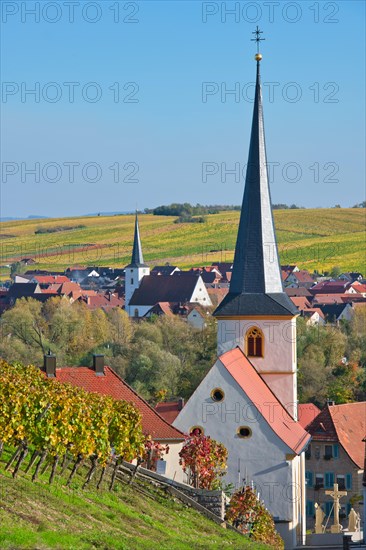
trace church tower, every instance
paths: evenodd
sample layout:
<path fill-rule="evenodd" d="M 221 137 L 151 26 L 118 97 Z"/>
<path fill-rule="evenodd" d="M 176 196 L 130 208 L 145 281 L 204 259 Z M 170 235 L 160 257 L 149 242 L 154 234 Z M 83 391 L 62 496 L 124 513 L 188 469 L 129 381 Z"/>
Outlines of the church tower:
<path fill-rule="evenodd" d="M 125 309 L 129 316 L 134 316 L 135 314 L 129 306 L 130 301 L 134 291 L 138 288 L 143 277 L 150 274 L 150 269 L 148 265 L 144 263 L 139 228 L 138 217 L 136 212 L 135 222 L 134 239 L 131 261 L 129 265 L 125 269 Z"/>
<path fill-rule="evenodd" d="M 213 314 L 218 319 L 218 355 L 238 346 L 243 350 L 261 376 L 293 417 L 297 418 L 296 331 L 296 318 L 298 311 L 284 291 L 282 281 L 272 210 L 267 168 L 260 74 L 260 66 L 262 55 L 258 52 L 255 57 L 257 68 L 254 106 L 249 153 L 244 194 L 237 237 L 234 260 L 229 292 Z M 260 38 L 257 30 L 257 44 Z"/>

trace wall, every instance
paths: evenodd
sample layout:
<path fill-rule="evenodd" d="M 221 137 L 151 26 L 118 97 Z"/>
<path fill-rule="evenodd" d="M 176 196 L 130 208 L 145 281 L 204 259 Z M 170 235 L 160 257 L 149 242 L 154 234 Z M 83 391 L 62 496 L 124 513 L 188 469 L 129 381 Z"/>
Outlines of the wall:
<path fill-rule="evenodd" d="M 193 292 L 192 296 L 190 300 L 192 302 L 197 302 L 206 307 L 211 306 L 212 304 L 208 293 L 205 285 L 201 277 L 201 276 L 197 278 L 197 283 Z"/>
<path fill-rule="evenodd" d="M 179 482 L 185 482 L 186 477 L 180 464 L 179 463 L 179 453 L 182 448 L 184 442 L 159 441 L 160 443 L 169 445 L 169 453 L 163 457 L 167 464 L 165 476 L 169 478 L 169 479 L 173 479 Z"/>
<path fill-rule="evenodd" d="M 150 271 L 149 267 L 126 267 L 125 276 L 125 298 L 126 310 L 129 316 L 134 316 L 134 308 L 129 309 L 128 305 L 135 290 L 139 287 L 141 279 L 146 275 L 149 275 Z M 130 281 L 133 280 L 133 283 Z"/>
<path fill-rule="evenodd" d="M 224 367 L 218 360 L 177 417 L 173 425 L 185 432 L 189 432 L 192 427 L 198 425 L 204 429 L 204 433 L 223 443 L 228 450 L 228 467 L 224 482 L 231 483 L 236 487 L 242 486 L 244 478 L 257 484 L 261 494 L 272 514 L 283 520 L 290 521 L 293 513 L 291 499 L 283 496 L 292 480 L 292 472 L 291 467 L 286 461 L 286 453 L 293 453 L 277 436 L 245 394 Z M 210 396 L 212 389 L 221 387 L 225 393 L 225 399 L 219 403 L 215 403 Z M 242 425 L 250 427 L 252 431 L 251 437 L 244 439 L 237 436 L 237 428 Z M 274 486 L 274 494 L 270 493 Z"/>
<path fill-rule="evenodd" d="M 245 336 L 248 330 L 254 326 L 259 327 L 264 335 L 264 357 L 250 357 L 250 360 L 280 401 L 288 410 L 291 415 L 296 417 L 297 411 L 296 351 L 296 317 L 281 319 L 269 319 L 257 319 L 253 320 L 247 319 L 235 320 L 225 319 L 218 321 L 218 356 L 238 346 L 245 352 Z"/>
<path fill-rule="evenodd" d="M 342 447 L 338 443 L 338 449 L 339 457 L 326 460 L 323 458 L 325 453 L 325 445 L 330 445 L 337 444 L 337 442 L 316 441 L 312 440 L 310 445 L 311 451 L 311 458 L 305 461 L 306 472 L 313 472 L 313 486 L 306 485 L 306 500 L 315 503 L 321 504 L 325 513 L 325 502 L 332 502 L 331 498 L 325 495 L 326 488 L 322 488 L 317 490 L 314 489 L 315 481 L 315 473 L 324 474 L 327 472 L 334 474 L 334 482 L 336 478 L 336 474 L 341 475 L 352 474 L 352 489 L 346 489 L 348 494 L 339 501 L 341 505 L 347 505 L 351 497 L 357 495 L 362 495 L 362 479 L 363 471 L 358 468 L 349 457 Z M 315 523 L 313 516 L 308 516 L 307 520 L 308 528 L 313 530 Z M 353 505 L 356 511 L 363 515 L 363 507 L 359 505 Z M 320 447 L 320 458 L 315 458 L 315 448 Z M 347 518 L 341 518 L 340 523 L 347 528 Z M 328 528 L 333 522 L 332 518 L 328 522 Z"/>

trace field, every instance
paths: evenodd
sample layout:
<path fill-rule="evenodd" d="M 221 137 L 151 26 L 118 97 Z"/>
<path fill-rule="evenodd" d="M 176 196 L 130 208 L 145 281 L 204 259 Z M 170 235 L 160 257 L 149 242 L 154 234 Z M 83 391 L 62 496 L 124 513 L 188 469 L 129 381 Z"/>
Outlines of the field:
<path fill-rule="evenodd" d="M 218 549 L 231 548 L 253 550 L 266 550 L 267 546 L 250 542 L 240 534 L 223 528 L 196 512 L 155 489 L 144 486 L 145 495 L 125 484 L 118 483 L 112 493 L 106 490 L 97 490 L 93 487 L 84 491 L 80 490 L 81 477 L 78 473 L 70 488 L 64 487 L 65 479 L 57 478 L 52 486 L 47 485 L 47 474 L 42 475 L 38 483 L 33 484 L 30 480 L 30 475 L 20 474 L 16 480 L 12 479 L 10 473 L 4 472 L 4 465 L 10 455 L 7 451 L 2 457 L 0 463 L 0 549 L 5 550 L 23 549 L 92 550 L 150 550 L 154 548 L 165 550 Z M 81 473 L 85 478 L 86 469 Z"/>
<path fill-rule="evenodd" d="M 0 240 L 2 279 L 10 273 L 4 266 L 25 257 L 34 257 L 38 269 L 62 270 L 71 265 L 96 265 L 122 267 L 129 261 L 132 247 L 134 216 L 105 216 L 4 222 L 0 224 Z M 323 272 L 337 265 L 344 271 L 360 271 L 365 273 L 366 250 L 365 209 L 337 209 L 278 210 L 274 212 L 281 263 L 286 264 L 297 263 L 301 268 Z M 174 224 L 175 217 L 140 215 L 140 229 L 145 259 L 151 266 L 168 262 L 183 267 L 209 265 L 213 262 L 232 261 L 240 212 L 231 211 L 207 216 L 207 222 L 202 224 Z"/>

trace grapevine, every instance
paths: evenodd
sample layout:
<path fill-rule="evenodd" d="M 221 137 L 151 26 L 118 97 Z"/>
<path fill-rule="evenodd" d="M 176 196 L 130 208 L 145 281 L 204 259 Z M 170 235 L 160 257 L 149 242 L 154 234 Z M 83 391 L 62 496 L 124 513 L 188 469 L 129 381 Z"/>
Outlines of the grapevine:
<path fill-rule="evenodd" d="M 16 477 L 30 449 L 32 453 L 26 472 L 30 471 L 35 464 L 32 480 L 36 481 L 39 474 L 51 466 L 49 483 L 53 482 L 59 464 L 63 473 L 72 460 L 73 464 L 67 484 L 70 484 L 78 469 L 86 460 L 90 460 L 91 464 L 83 487 L 89 483 L 95 474 L 98 464 L 102 469 L 100 484 L 108 464 L 115 458 L 117 467 L 121 459 L 131 461 L 143 456 L 145 452 L 145 439 L 142 433 L 140 413 L 133 405 L 124 401 L 116 401 L 110 397 L 88 392 L 82 389 L 47 378 L 37 367 L 18 364 L 10 364 L 0 360 L 0 455 L 5 444 L 17 447 L 5 468 L 9 470 L 13 467 L 12 476 Z"/>

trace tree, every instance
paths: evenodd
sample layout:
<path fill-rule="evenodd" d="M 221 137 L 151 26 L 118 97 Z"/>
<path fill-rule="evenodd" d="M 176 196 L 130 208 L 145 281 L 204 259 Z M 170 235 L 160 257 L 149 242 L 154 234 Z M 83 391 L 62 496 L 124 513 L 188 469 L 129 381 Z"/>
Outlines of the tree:
<path fill-rule="evenodd" d="M 220 485 L 220 478 L 225 474 L 227 466 L 227 450 L 223 444 L 212 439 L 208 436 L 200 435 L 194 435 L 187 439 L 179 454 L 180 458 L 180 462 L 185 472 L 189 473 L 191 482 L 194 487 L 211 490 L 218 488 Z"/>
<path fill-rule="evenodd" d="M 333 278 L 337 278 L 342 272 L 341 267 L 339 266 L 333 266 L 330 272 L 330 276 Z"/>
<path fill-rule="evenodd" d="M 270 547 L 276 550 L 280 550 L 284 548 L 283 540 L 275 529 L 275 525 L 272 517 L 262 502 L 260 502 L 254 492 L 249 486 L 245 486 L 233 494 L 228 507 L 226 515 L 226 519 L 239 530 L 243 533 L 249 535 L 252 540 L 270 545 Z"/>
<path fill-rule="evenodd" d="M 12 263 L 10 267 L 10 276 L 13 280 L 16 274 L 21 274 L 25 272 L 26 268 L 25 264 L 19 261 Z"/>

